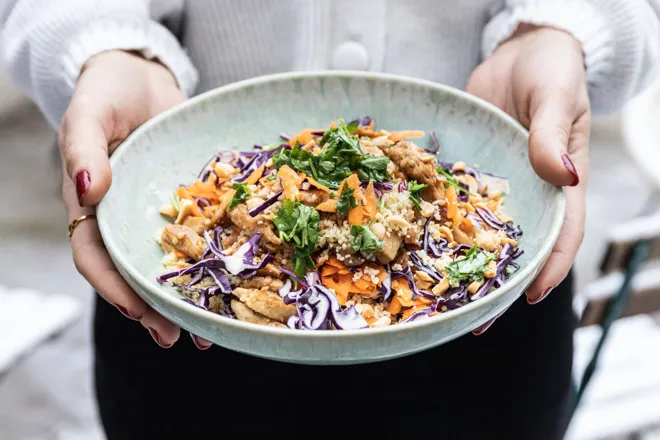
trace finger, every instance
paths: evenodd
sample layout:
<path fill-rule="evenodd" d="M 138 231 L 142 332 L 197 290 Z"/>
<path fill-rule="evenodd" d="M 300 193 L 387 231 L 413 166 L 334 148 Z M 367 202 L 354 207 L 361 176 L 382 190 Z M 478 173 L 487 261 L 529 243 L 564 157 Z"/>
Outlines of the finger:
<path fill-rule="evenodd" d="M 213 345 L 211 342 L 191 333 L 190 334 L 194 344 L 198 349 L 203 351 L 208 349 L 209 348 Z"/>
<path fill-rule="evenodd" d="M 537 174 L 543 179 L 555 185 L 562 186 L 576 186 L 580 181 L 580 177 L 569 152 L 569 145 L 573 124 L 587 111 L 585 110 L 576 115 L 576 99 L 564 91 L 538 91 L 530 104 L 529 155 L 532 166 Z"/>
<path fill-rule="evenodd" d="M 571 269 L 584 235 L 585 205 L 585 193 L 584 186 L 579 187 L 566 189 L 566 216 L 557 241 L 546 263 L 538 276 L 526 292 L 527 300 L 529 304 L 536 304 L 546 298 L 551 291 L 565 279 Z"/>
<path fill-rule="evenodd" d="M 488 321 L 476 329 L 472 331 L 473 335 L 478 336 L 482 334 L 492 326 L 494 322 L 502 316 L 509 308 L 508 306 L 504 311 L 500 312 L 496 317 Z"/>
<path fill-rule="evenodd" d="M 147 329 L 156 343 L 164 348 L 169 348 L 173 346 L 180 337 L 180 328 L 152 309 L 148 308 L 141 320 L 142 325 Z"/>
<path fill-rule="evenodd" d="M 95 109 L 83 99 L 77 99 L 72 102 L 64 117 L 60 128 L 59 139 L 60 152 L 67 175 L 75 185 L 75 191 L 79 206 L 92 206 L 99 202 L 110 187 L 112 177 L 108 157 L 108 132 L 101 111 Z"/>
<path fill-rule="evenodd" d="M 171 346 L 178 338 L 179 328 L 151 309 L 130 287 L 120 275 L 105 248 L 95 219 L 88 219 L 79 224 L 74 231 L 71 241 L 74 263 L 77 269 L 81 274 L 104 299 L 119 309 L 119 311 L 132 319 L 141 321 L 143 325 L 159 336 L 154 338 L 161 346 Z M 63 193 L 66 204 L 68 208 L 70 221 L 80 216 L 93 212 L 92 208 L 80 208 L 76 206 L 77 201 L 72 182 L 65 177 Z"/>

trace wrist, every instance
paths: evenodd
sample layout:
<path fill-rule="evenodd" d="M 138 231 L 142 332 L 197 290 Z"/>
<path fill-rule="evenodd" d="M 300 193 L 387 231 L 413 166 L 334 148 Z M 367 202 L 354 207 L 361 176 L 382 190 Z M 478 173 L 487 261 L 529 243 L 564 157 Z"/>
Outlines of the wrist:
<path fill-rule="evenodd" d="M 93 68 L 110 68 L 113 66 L 124 65 L 128 64 L 133 66 L 138 69 L 144 69 L 144 73 L 148 76 L 157 78 L 161 81 L 171 81 L 176 88 L 180 88 L 173 73 L 162 63 L 157 59 L 150 59 L 145 57 L 140 51 L 132 50 L 124 50 L 115 49 L 101 52 L 89 58 L 83 65 L 80 72 L 80 75 Z"/>
<path fill-rule="evenodd" d="M 516 50 L 534 45 L 541 42 L 551 42 L 555 44 L 561 43 L 564 48 L 581 59 L 584 66 L 585 64 L 585 56 L 580 42 L 570 33 L 561 29 L 549 26 L 540 26 L 527 23 L 520 23 L 517 28 L 511 36 L 500 44 L 496 50 L 506 47 Z"/>

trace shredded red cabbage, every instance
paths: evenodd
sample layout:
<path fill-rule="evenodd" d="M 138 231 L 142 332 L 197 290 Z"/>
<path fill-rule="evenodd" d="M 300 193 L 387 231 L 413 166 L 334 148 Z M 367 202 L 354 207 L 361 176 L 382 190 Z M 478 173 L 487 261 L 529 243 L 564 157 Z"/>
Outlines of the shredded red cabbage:
<path fill-rule="evenodd" d="M 441 257 L 444 252 L 449 251 L 447 239 L 442 238 L 438 243 L 430 236 L 429 227 L 432 217 L 429 217 L 426 222 L 424 227 L 423 234 L 423 248 L 424 252 L 428 255 L 432 257 L 437 258 Z"/>
<path fill-rule="evenodd" d="M 239 183 L 243 182 L 257 169 L 266 162 L 277 152 L 281 150 L 284 146 L 280 146 L 269 151 L 249 152 L 241 152 L 241 158 L 250 158 L 250 160 L 244 163 L 239 163 L 240 167 L 240 173 L 231 180 L 232 183 Z"/>
<path fill-rule="evenodd" d="M 394 186 L 392 183 L 385 182 L 373 181 L 374 187 L 374 191 L 377 197 L 381 197 L 383 192 L 393 190 Z M 361 187 L 365 189 L 368 185 L 370 181 L 361 181 Z"/>
<path fill-rule="evenodd" d="M 381 295 L 382 301 L 388 301 L 392 294 L 392 273 L 390 264 L 388 263 L 386 266 L 387 276 L 382 282 L 380 287 L 378 287 L 378 290 Z"/>
<path fill-rule="evenodd" d="M 420 296 L 435 301 L 436 297 L 431 293 L 423 291 L 418 289 L 414 281 L 413 274 L 410 268 L 411 267 L 407 267 L 401 271 L 393 271 L 391 275 L 393 278 L 404 277 L 407 281 L 412 293 L 412 299 L 415 300 Z"/>
<path fill-rule="evenodd" d="M 290 328 L 312 330 L 327 330 L 332 328 L 332 323 L 336 329 L 345 330 L 368 328 L 368 324 L 352 305 L 343 311 L 335 295 L 320 283 L 320 275 L 316 272 L 310 272 L 305 277 L 309 286 L 296 296 L 296 307 L 299 315 L 290 317 L 287 324 Z"/>
<path fill-rule="evenodd" d="M 422 310 L 417 311 L 412 314 L 406 319 L 399 322 L 402 323 L 411 322 L 422 318 L 426 318 L 430 317 L 431 314 L 435 313 L 437 308 L 437 304 L 433 303 L 430 307 Z"/>
<path fill-rule="evenodd" d="M 279 269 L 284 273 L 290 277 L 300 285 L 305 288 L 309 287 L 308 283 L 304 281 L 300 278 L 293 272 L 286 269 L 280 266 Z"/>
<path fill-rule="evenodd" d="M 274 204 L 282 194 L 284 192 L 282 191 L 279 192 L 268 199 L 261 204 L 249 210 L 249 214 L 252 218 L 256 216 Z"/>
<path fill-rule="evenodd" d="M 408 184 L 407 180 L 403 180 L 399 183 L 398 188 L 398 192 L 402 192 L 407 190 L 408 188 Z"/>
<path fill-rule="evenodd" d="M 433 144 L 433 148 L 426 148 L 425 151 L 432 154 L 437 154 L 439 150 L 440 147 L 438 139 L 435 132 L 433 130 L 431 133 L 431 139 Z"/>
<path fill-rule="evenodd" d="M 439 281 L 443 278 L 441 274 L 436 269 L 425 264 L 421 259 L 414 251 L 409 252 L 409 257 L 411 265 L 417 269 L 426 273 L 432 278 L 437 281 Z"/>
<path fill-rule="evenodd" d="M 279 136 L 281 139 L 288 142 L 291 138 L 292 137 L 284 133 L 280 133 Z"/>

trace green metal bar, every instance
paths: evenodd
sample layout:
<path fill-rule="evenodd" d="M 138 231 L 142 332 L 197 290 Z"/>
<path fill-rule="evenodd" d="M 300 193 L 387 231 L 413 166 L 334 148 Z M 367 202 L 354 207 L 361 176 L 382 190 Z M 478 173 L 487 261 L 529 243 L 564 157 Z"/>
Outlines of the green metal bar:
<path fill-rule="evenodd" d="M 624 313 L 629 302 L 632 282 L 635 275 L 639 270 L 648 255 L 651 245 L 651 240 L 645 240 L 637 243 L 633 248 L 630 260 L 625 269 L 623 282 L 615 296 L 610 299 L 607 304 L 606 310 L 600 323 L 602 329 L 602 333 L 600 338 L 590 360 L 583 373 L 582 379 L 579 385 L 574 391 L 571 408 L 567 422 L 568 427 L 577 409 L 591 379 L 596 369 L 601 352 L 610 330 L 612 324 Z"/>

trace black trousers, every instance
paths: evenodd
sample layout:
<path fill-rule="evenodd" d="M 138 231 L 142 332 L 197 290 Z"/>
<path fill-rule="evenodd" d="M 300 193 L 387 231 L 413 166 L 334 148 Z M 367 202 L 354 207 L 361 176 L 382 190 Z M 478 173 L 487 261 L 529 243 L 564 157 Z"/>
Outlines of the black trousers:
<path fill-rule="evenodd" d="M 172 349 L 164 350 L 157 346 L 140 324 L 126 319 L 114 308 L 101 299 L 97 300 L 95 326 L 95 381 L 101 418 L 109 440 L 192 439 L 249 439 L 268 434 L 268 438 L 307 439 L 325 438 L 338 439 L 487 439 L 556 440 L 561 439 L 570 392 L 574 329 L 576 322 L 572 309 L 572 281 L 570 277 L 537 306 L 528 306 L 523 297 L 484 334 L 477 337 L 471 334 L 432 350 L 395 360 L 356 366 L 332 367 L 293 365 L 249 357 L 215 346 L 204 352 L 197 350 L 186 332 Z"/>

